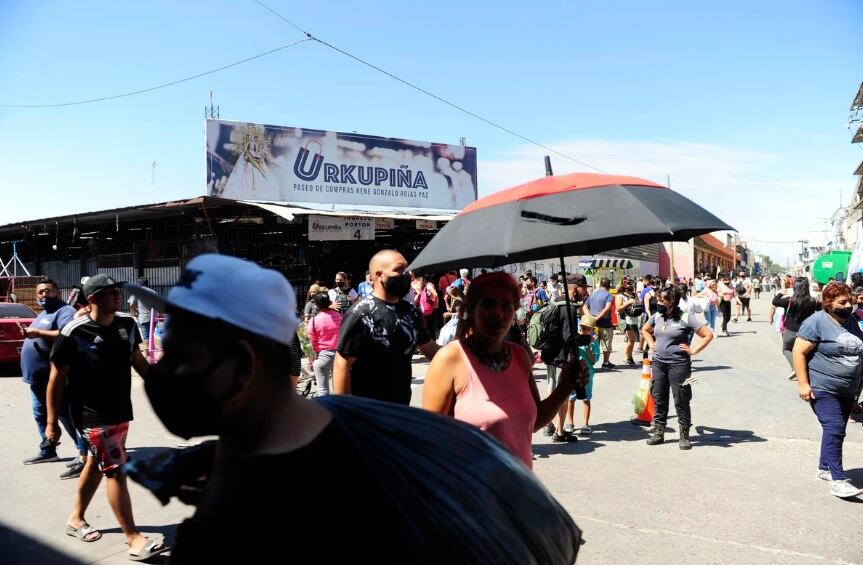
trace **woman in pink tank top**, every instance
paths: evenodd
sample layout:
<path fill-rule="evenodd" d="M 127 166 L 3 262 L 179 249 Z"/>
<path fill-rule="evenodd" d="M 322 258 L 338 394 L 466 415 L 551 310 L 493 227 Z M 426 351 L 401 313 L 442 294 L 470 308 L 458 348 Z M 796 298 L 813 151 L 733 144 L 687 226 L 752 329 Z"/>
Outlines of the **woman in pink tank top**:
<path fill-rule="evenodd" d="M 504 340 L 510 328 L 521 297 L 515 280 L 508 273 L 489 273 L 476 278 L 471 284 L 465 297 L 464 308 L 466 318 L 459 324 L 459 338 L 441 349 L 434 357 L 425 376 L 423 399 L 423 408 L 451 416 L 480 428 L 496 438 L 528 467 L 532 468 L 532 434 L 549 422 L 573 389 L 577 370 L 565 366 L 559 385 L 549 397 L 541 401 L 532 373 L 532 364 L 525 348 Z"/>

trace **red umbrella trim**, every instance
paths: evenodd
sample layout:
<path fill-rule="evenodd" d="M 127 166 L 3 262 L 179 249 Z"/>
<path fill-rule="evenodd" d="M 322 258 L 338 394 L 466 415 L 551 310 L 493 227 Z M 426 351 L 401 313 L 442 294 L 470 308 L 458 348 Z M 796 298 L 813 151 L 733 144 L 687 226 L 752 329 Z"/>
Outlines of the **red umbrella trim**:
<path fill-rule="evenodd" d="M 502 204 L 554 194 L 566 191 L 601 187 L 613 185 L 631 185 L 644 186 L 665 189 L 662 185 L 643 179 L 635 177 L 585 173 L 574 173 L 569 175 L 549 176 L 494 193 L 476 201 L 465 207 L 459 214 L 462 215 L 495 205 Z"/>

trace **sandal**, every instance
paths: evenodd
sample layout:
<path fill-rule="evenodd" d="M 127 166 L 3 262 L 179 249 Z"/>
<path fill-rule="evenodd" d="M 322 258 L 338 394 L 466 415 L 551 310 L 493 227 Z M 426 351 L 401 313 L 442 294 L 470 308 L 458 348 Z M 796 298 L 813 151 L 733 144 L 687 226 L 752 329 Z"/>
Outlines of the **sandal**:
<path fill-rule="evenodd" d="M 65 533 L 70 536 L 79 539 L 84 542 L 94 542 L 100 539 L 102 536 L 101 532 L 91 526 L 85 521 L 79 528 L 75 528 L 67 523 Z M 98 534 L 95 537 L 87 538 L 88 535 L 94 534 Z"/>
<path fill-rule="evenodd" d="M 136 553 L 129 552 L 129 559 L 133 561 L 144 561 L 168 549 L 168 547 L 164 543 L 164 538 L 150 540 Z"/>

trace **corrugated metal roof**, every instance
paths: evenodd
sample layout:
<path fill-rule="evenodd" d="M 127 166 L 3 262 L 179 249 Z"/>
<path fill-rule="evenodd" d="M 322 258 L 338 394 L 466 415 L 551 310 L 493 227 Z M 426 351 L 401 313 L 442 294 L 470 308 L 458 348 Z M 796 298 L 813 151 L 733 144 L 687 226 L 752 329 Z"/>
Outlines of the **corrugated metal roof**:
<path fill-rule="evenodd" d="M 193 198 L 71 214 L 66 215 L 25 220 L 0 226 L 0 237 L 7 237 L 27 230 L 27 226 L 74 222 L 80 225 L 84 225 L 109 221 L 118 221 L 141 220 L 169 215 L 182 215 L 188 210 L 216 206 L 239 206 L 259 208 L 283 217 L 298 215 L 318 214 L 343 217 L 352 216 L 389 218 L 409 220 L 413 219 L 443 221 L 449 221 L 455 216 L 455 212 L 450 213 L 434 210 L 408 209 L 365 209 L 330 206 L 325 207 L 301 206 L 289 203 L 267 203 L 235 200 L 206 196 L 199 196 Z"/>

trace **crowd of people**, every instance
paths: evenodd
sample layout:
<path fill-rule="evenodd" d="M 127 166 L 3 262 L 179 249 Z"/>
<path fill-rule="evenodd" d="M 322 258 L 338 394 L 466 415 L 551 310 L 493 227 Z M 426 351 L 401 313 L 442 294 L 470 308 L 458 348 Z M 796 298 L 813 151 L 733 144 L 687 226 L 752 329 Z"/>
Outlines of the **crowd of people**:
<path fill-rule="evenodd" d="M 80 479 L 65 533 L 90 543 L 102 534 L 86 522 L 85 511 L 104 476 L 109 502 L 128 542 L 130 559 L 146 559 L 166 549 L 165 540 L 144 538 L 135 525 L 124 472 L 126 435 L 132 418 L 131 369 L 144 378 L 146 390 L 157 415 L 171 432 L 183 437 L 220 435 L 220 451 L 211 479 L 222 491 L 206 490 L 200 510 L 179 528 L 175 561 L 191 560 L 201 552 L 208 536 L 223 531 L 245 504 L 222 489 L 236 487 L 236 477 L 272 461 L 287 473 L 293 465 L 310 465 L 323 481 L 341 461 L 323 446 L 345 445 L 344 422 L 334 415 L 345 409 L 333 395 L 406 406 L 411 403 L 414 355 L 429 359 L 420 406 L 426 411 L 463 423 L 497 440 L 526 469 L 533 468 L 532 435 L 541 430 L 555 442 L 568 443 L 590 435 L 594 377 L 598 371 L 615 371 L 619 365 L 636 366 L 635 355 L 653 354 L 651 392 L 656 409 L 647 445 L 664 444 L 671 397 L 679 420 L 678 447 L 691 450 L 692 358 L 710 346 L 720 316 L 722 333 L 728 335 L 729 323 L 752 319 L 751 299 L 772 294 L 768 318 L 782 332 L 781 347 L 801 399 L 809 403 L 823 430 L 817 478 L 831 482 L 831 494 L 845 498 L 860 494 L 842 468 L 842 446 L 850 413 L 860 410 L 863 309 L 863 274 L 852 275 L 851 286 L 835 281 L 815 291 L 805 277 L 750 277 L 744 272 L 672 281 L 653 276 L 622 276 L 613 291 L 611 278 L 599 277 L 592 288 L 583 274 L 560 272 L 540 281 L 529 271 L 517 277 L 505 272 L 450 271 L 436 277 L 407 271 L 408 261 L 396 250 L 383 250 L 372 256 L 364 281 L 352 289 L 347 273 L 336 273 L 331 289 L 318 282 L 310 286 L 302 312 L 297 314 L 291 286 L 280 274 L 234 258 L 207 254 L 192 261 L 166 302 L 147 289 L 145 279 L 131 289 L 134 318 L 122 312 L 122 283 L 102 274 L 90 277 L 79 291 L 87 302 L 78 309 L 61 300 L 56 282 L 44 279 L 36 289 L 42 311 L 28 330 L 21 363 L 41 441 L 37 455 L 24 461 L 27 465 L 56 461 L 61 422 L 79 454 L 60 477 Z M 144 335 L 151 334 L 150 319 L 140 316 L 152 303 L 169 316 L 162 360 L 151 366 L 141 351 Z M 277 313 L 264 303 L 235 304 L 219 299 L 223 285 L 242 285 L 281 302 Z M 295 393 L 302 351 L 317 384 L 311 404 Z M 547 390 L 542 395 L 533 376 L 536 363 L 546 364 Z M 250 536 L 269 530 L 257 519 L 240 528 Z M 613 358 L 616 330 L 625 340 L 622 359 Z M 290 380 L 280 382 L 288 358 Z"/>

